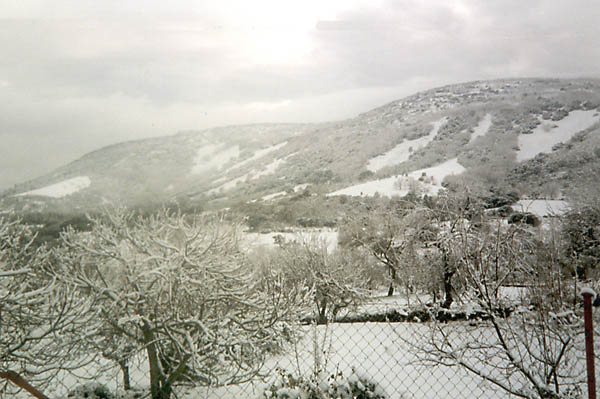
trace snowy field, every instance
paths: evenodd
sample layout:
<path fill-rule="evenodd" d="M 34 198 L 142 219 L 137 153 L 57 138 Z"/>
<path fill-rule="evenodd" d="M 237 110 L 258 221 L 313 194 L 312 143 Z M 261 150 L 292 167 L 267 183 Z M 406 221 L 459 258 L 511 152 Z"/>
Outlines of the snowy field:
<path fill-rule="evenodd" d="M 534 214 L 539 217 L 543 217 L 561 215 L 567 212 L 569 208 L 567 201 L 557 200 L 519 200 L 518 202 L 512 205 L 513 210 L 520 212 L 529 212 Z"/>
<path fill-rule="evenodd" d="M 395 195 L 404 196 L 416 188 L 426 194 L 437 194 L 442 187 L 441 184 L 445 176 L 462 174 L 466 169 L 455 158 L 441 164 L 428 168 L 421 169 L 411 172 L 405 176 L 394 176 L 387 178 L 372 181 L 348 187 L 328 194 L 328 196 L 342 195 L 357 196 L 373 196 L 377 193 L 381 195 L 390 197 Z M 426 178 L 422 181 L 419 181 L 422 177 Z"/>
<path fill-rule="evenodd" d="M 378 384 L 378 391 L 388 398 L 429 398 L 452 399 L 480 397 L 493 397 L 496 393 L 493 388 L 460 369 L 452 367 L 427 367 L 417 364 L 417 357 L 412 352 L 408 343 L 426 335 L 429 330 L 428 324 L 406 323 L 357 323 L 353 324 L 331 324 L 327 326 L 307 326 L 303 328 L 303 337 L 297 344 L 290 347 L 287 353 L 267 360 L 261 372 L 269 376 L 262 381 L 218 388 L 198 388 L 180 391 L 177 397 L 188 399 L 213 399 L 262 398 L 262 392 L 277 379 L 276 368 L 283 369 L 296 376 L 309 376 L 315 364 L 315 349 L 327 373 L 323 373 L 324 380 L 332 373 L 342 373 L 345 378 L 354 377 L 365 378 Z M 133 388 L 149 387 L 149 372 L 144 356 L 139 356 L 131 366 L 131 379 Z M 57 386 L 44 391 L 51 398 L 62 398 L 68 390 L 80 384 L 89 382 L 71 375 L 62 375 Z M 118 368 L 112 367 L 93 380 L 103 384 L 113 390 L 121 388 L 121 378 Z M 93 366 L 76 371 L 79 376 L 91 376 L 96 371 Z M 96 368 L 111 366 L 104 359 Z M 19 395 L 18 399 L 27 399 L 28 395 Z"/>
<path fill-rule="evenodd" d="M 73 194 L 90 186 L 92 180 L 87 176 L 80 176 L 38 189 L 15 195 L 18 196 L 24 196 L 28 195 L 37 196 L 43 196 L 55 198 L 61 198 Z"/>
<path fill-rule="evenodd" d="M 554 145 L 567 142 L 577 133 L 590 127 L 600 121 L 600 116 L 596 110 L 590 110 L 586 111 L 580 110 L 576 110 L 569 113 L 566 117 L 559 121 L 549 121 L 541 120 L 542 123 L 535 128 L 532 134 L 522 134 L 518 136 L 518 141 L 519 149 L 517 152 L 517 161 L 519 162 L 534 158 L 537 154 L 551 152 Z"/>
<path fill-rule="evenodd" d="M 304 326 L 300 332 L 300 340 L 295 344 L 291 344 L 283 354 L 268 358 L 261 372 L 266 378 L 249 383 L 212 389 L 203 388 L 183 389 L 176 394 L 179 399 L 204 399 L 264 398 L 263 391 L 278 380 L 278 369 L 296 376 L 310 376 L 318 362 L 324 371 L 319 375 L 325 384 L 329 376 L 341 374 L 346 379 L 362 379 L 377 383 L 377 392 L 388 398 L 400 399 L 417 398 L 463 399 L 472 398 L 512 398 L 507 394 L 460 368 L 443 365 L 424 365 L 419 357 L 424 352 L 415 350 L 415 346 L 422 346 L 432 332 L 430 323 L 334 323 L 326 326 Z M 62 398 L 69 389 L 86 382 L 77 376 L 92 376 L 102 369 L 101 376 L 92 380 L 103 384 L 114 390 L 121 388 L 121 373 L 107 361 L 99 357 L 99 363 L 77 370 L 76 375 L 63 375 L 57 379 L 57 385 L 44 391 L 51 398 Z M 452 323 L 452 332 L 448 337 L 456 347 L 472 342 L 493 342 L 494 333 L 490 327 L 478 322 L 461 321 Z M 409 301 L 403 296 L 396 295 L 392 297 L 377 296 L 360 308 L 359 312 L 373 313 L 386 309 L 403 309 L 409 302 L 413 304 L 427 301 L 425 297 L 414 297 Z M 147 388 L 150 380 L 145 355 L 141 354 L 130 363 L 132 387 Z M 509 287 L 501 294 L 508 299 L 520 300 L 525 288 Z M 578 369 L 584 367 L 582 358 L 569 365 Z M 26 399 L 27 395 L 18 395 L 19 399 Z M 289 397 L 302 399 L 301 395 Z M 512 382 L 519 384 L 519 379 Z M 504 361 L 498 358 L 499 363 Z"/>
<path fill-rule="evenodd" d="M 291 232 L 280 232 L 258 233 L 244 233 L 241 240 L 241 246 L 246 250 L 256 249 L 262 247 L 267 248 L 271 248 L 275 246 L 274 236 L 283 236 L 286 241 L 293 241 L 300 242 L 316 240 L 324 243 L 329 251 L 331 252 L 337 248 L 338 240 L 338 232 L 333 229 L 304 229 Z"/>
<path fill-rule="evenodd" d="M 284 369 L 296 376 L 303 375 L 310 375 L 315 362 L 315 351 L 327 372 L 322 374 L 324 382 L 329 375 L 340 373 L 347 378 L 363 378 L 378 384 L 377 392 L 388 398 L 400 399 L 417 398 L 459 399 L 476 398 L 505 398 L 509 396 L 496 390 L 491 384 L 485 383 L 460 368 L 443 366 L 427 367 L 420 364 L 409 343 L 418 341 L 430 332 L 428 324 L 406 323 L 357 323 L 355 324 L 332 324 L 328 326 L 305 327 L 303 339 L 286 355 L 270 359 L 265 366 L 266 370 Z M 260 398 L 262 391 L 276 378 L 272 376 L 264 382 L 210 390 L 198 389 L 188 392 L 184 395 L 184 399 L 201 398 Z M 485 339 L 490 332 L 482 329 L 477 330 L 465 324 L 463 329 L 476 339 Z M 302 396 L 289 396 L 295 399 Z"/>
<path fill-rule="evenodd" d="M 373 172 L 376 172 L 384 167 L 399 164 L 408 160 L 411 154 L 415 151 L 426 146 L 435 138 L 438 133 L 440 128 L 448 121 L 447 117 L 444 118 L 432 123 L 433 127 L 430 133 L 426 136 L 411 140 L 406 140 L 399 144 L 391 150 L 370 160 L 367 165 L 367 169 Z"/>

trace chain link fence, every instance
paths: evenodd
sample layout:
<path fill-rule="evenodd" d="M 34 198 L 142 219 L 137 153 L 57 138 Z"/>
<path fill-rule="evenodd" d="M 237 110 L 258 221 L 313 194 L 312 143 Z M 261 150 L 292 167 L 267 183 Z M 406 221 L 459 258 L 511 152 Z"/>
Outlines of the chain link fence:
<path fill-rule="evenodd" d="M 219 386 L 180 386 L 171 394 L 171 398 L 260 398 L 264 399 L 303 398 L 399 398 L 485 398 L 544 397 L 542 392 L 536 390 L 529 379 L 534 378 L 564 398 L 587 397 L 584 329 L 579 314 L 556 315 L 555 328 L 533 334 L 534 325 L 522 325 L 524 319 L 517 313 L 493 321 L 472 313 L 453 312 L 455 320 L 438 321 L 426 320 L 434 313 L 421 310 L 410 312 L 406 309 L 389 308 L 360 317 L 377 321 L 349 322 L 353 315 L 343 315 L 335 322 L 320 325 L 314 324 L 302 325 L 280 352 L 271 354 L 254 380 L 237 385 Z M 88 366 L 74 370 L 61 372 L 44 391 L 48 398 L 150 398 L 148 365 L 144 355 L 140 352 L 120 364 L 92 352 Z M 2 388 L 2 398 L 33 398 L 26 391 L 14 392 L 14 385 L 7 381 Z"/>

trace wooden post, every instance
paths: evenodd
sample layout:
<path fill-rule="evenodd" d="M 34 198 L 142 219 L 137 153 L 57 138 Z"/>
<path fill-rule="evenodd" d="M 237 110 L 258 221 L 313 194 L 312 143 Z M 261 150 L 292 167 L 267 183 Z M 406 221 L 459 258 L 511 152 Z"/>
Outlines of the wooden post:
<path fill-rule="evenodd" d="M 587 370 L 588 399 L 596 399 L 596 392 L 595 369 L 594 356 L 593 333 L 592 306 L 592 299 L 595 295 L 594 291 L 590 289 L 584 288 L 581 293 L 584 300 L 584 315 L 586 348 Z"/>
<path fill-rule="evenodd" d="M 49 399 L 49 398 L 32 386 L 24 379 L 20 375 L 13 371 L 4 371 L 0 373 L 0 378 L 3 378 L 13 382 L 16 385 L 25 390 L 35 397 L 39 399 Z"/>

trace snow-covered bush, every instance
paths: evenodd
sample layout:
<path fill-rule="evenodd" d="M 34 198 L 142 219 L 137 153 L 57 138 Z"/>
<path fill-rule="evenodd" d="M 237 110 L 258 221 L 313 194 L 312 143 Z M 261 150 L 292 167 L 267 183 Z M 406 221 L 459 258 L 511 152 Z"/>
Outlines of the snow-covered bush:
<path fill-rule="evenodd" d="M 78 386 L 68 392 L 67 397 L 69 399 L 115 399 L 114 395 L 105 385 L 98 383 L 88 383 L 83 385 Z"/>
<path fill-rule="evenodd" d="M 91 382 L 76 387 L 68 392 L 66 399 L 139 399 L 148 397 L 148 392 L 137 390 L 119 390 L 114 392 L 104 385 L 99 383 Z"/>
<path fill-rule="evenodd" d="M 337 371 L 325 377 L 319 373 L 314 373 L 307 377 L 297 377 L 283 369 L 277 369 L 278 375 L 278 380 L 269 386 L 263 393 L 263 398 L 268 399 L 383 399 L 387 397 L 375 382 L 371 381 L 367 378 L 359 376 L 353 371 L 348 376 L 344 376 L 343 372 Z"/>

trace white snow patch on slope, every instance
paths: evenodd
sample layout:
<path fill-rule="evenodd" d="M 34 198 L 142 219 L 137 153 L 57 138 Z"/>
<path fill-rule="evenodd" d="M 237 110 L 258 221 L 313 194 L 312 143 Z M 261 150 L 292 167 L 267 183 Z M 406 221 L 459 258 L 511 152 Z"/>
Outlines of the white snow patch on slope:
<path fill-rule="evenodd" d="M 233 188 L 240 182 L 244 182 L 257 179 L 260 177 L 275 173 L 277 169 L 281 164 L 285 163 L 285 159 L 276 159 L 265 167 L 265 169 L 258 171 L 254 170 L 221 185 L 208 191 L 209 194 L 217 193 L 221 191 L 226 191 Z"/>
<path fill-rule="evenodd" d="M 249 158 L 237 163 L 229 168 L 228 168 L 226 172 L 236 169 L 246 164 L 262 157 L 266 155 L 283 147 L 287 144 L 287 140 L 283 142 L 257 151 Z"/>
<path fill-rule="evenodd" d="M 414 171 L 405 176 L 394 176 L 348 187 L 328 194 L 328 196 L 340 195 L 359 196 L 372 196 L 376 193 L 390 197 L 394 195 L 405 196 L 416 187 L 423 193 L 430 194 L 435 194 L 442 188 L 441 184 L 444 178 L 449 175 L 460 174 L 464 172 L 465 168 L 457 162 L 457 157 L 439 165 Z M 417 181 L 423 176 L 423 181 Z"/>
<path fill-rule="evenodd" d="M 370 160 L 367 165 L 367 169 L 373 172 L 376 172 L 384 167 L 399 164 L 408 160 L 411 154 L 415 151 L 428 145 L 435 137 L 438 133 L 440 128 L 447 122 L 448 118 L 446 117 L 432 123 L 433 127 L 430 133 L 426 136 L 411 140 L 406 140 L 399 144 L 391 150 Z"/>
<path fill-rule="evenodd" d="M 301 191 L 306 189 L 309 185 L 308 183 L 305 183 L 301 184 L 295 185 L 293 189 L 295 193 L 296 192 Z"/>
<path fill-rule="evenodd" d="M 239 183 L 244 182 L 248 180 L 249 175 L 247 172 L 246 174 L 225 183 L 219 186 L 208 191 L 208 195 L 209 194 L 217 193 L 221 191 L 225 191 L 229 190 L 233 188 Z"/>
<path fill-rule="evenodd" d="M 484 117 L 474 129 L 474 130 L 470 138 L 469 144 L 470 143 L 471 143 L 478 137 L 480 137 L 485 136 L 492 124 L 492 118 L 491 114 L 487 113 Z"/>
<path fill-rule="evenodd" d="M 15 195 L 18 196 L 27 196 L 25 195 L 43 196 L 55 198 L 61 198 L 79 191 L 88 187 L 91 185 L 91 179 L 87 176 L 80 176 L 68 180 L 38 189 Z"/>
<path fill-rule="evenodd" d="M 544 121 L 534 129 L 532 134 L 522 134 L 518 136 L 518 141 L 519 149 L 516 154 L 518 162 L 534 158 L 539 153 L 551 152 L 553 146 L 559 143 L 568 141 L 577 133 L 590 127 L 594 124 L 600 121 L 600 117 L 596 110 L 576 110 L 569 113 L 566 117 L 559 121 Z"/>
<path fill-rule="evenodd" d="M 541 217 L 556 215 L 561 215 L 569 210 L 569 206 L 566 201 L 558 200 L 521 200 L 511 206 L 515 211 L 522 212 L 529 212 Z"/>
<path fill-rule="evenodd" d="M 288 193 L 285 191 L 280 191 L 267 195 L 263 196 L 262 199 L 263 201 L 267 201 L 278 197 L 286 195 Z M 306 189 L 309 185 L 308 183 L 303 183 L 305 184 L 300 184 L 293 187 L 293 192 L 295 193 Z"/>
<path fill-rule="evenodd" d="M 211 144 L 200 147 L 197 151 L 191 173 L 193 174 L 197 174 L 205 172 L 211 169 L 220 169 L 231 160 L 238 157 L 240 153 L 239 146 L 236 146 L 228 148 L 222 148 L 222 146 L 217 144 Z"/>
<path fill-rule="evenodd" d="M 286 191 L 282 191 L 278 192 L 263 196 L 262 199 L 264 201 L 268 201 L 277 197 L 283 196 L 286 195 Z"/>
<path fill-rule="evenodd" d="M 256 179 L 260 177 L 272 174 L 276 171 L 278 167 L 285 163 L 285 160 L 281 159 L 277 159 L 272 162 L 266 166 L 264 170 L 257 172 L 253 173 L 252 179 Z"/>

